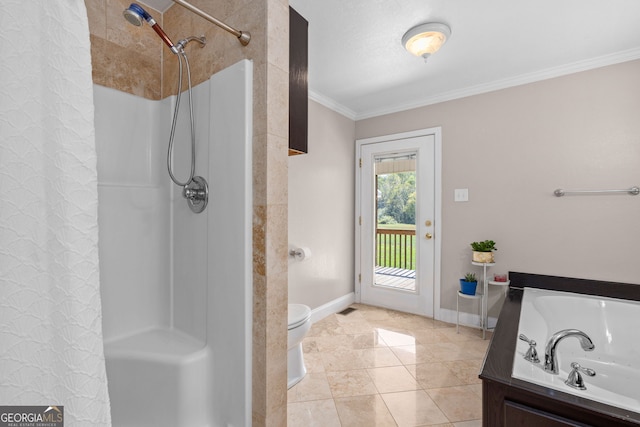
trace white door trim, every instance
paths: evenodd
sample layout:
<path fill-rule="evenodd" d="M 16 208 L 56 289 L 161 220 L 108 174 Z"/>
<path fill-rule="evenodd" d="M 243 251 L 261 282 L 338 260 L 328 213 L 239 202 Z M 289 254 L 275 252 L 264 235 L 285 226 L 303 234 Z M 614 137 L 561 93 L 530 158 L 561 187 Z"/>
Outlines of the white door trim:
<path fill-rule="evenodd" d="M 361 201 L 360 154 L 362 145 L 386 141 L 433 135 L 435 140 L 435 175 L 434 240 L 434 293 L 433 297 L 434 305 L 434 319 L 441 320 L 441 248 L 442 236 L 441 232 L 442 210 L 442 142 L 441 127 L 434 127 L 418 130 L 356 140 L 355 174 L 355 270 L 354 282 L 355 286 L 355 302 L 361 302 L 361 268 L 362 264 L 360 243 L 361 239 Z"/>

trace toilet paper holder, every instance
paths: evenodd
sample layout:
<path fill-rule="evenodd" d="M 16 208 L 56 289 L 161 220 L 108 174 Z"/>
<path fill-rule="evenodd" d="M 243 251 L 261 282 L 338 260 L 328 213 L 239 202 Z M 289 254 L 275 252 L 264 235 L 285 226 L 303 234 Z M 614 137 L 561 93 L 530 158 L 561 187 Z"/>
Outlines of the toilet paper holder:
<path fill-rule="evenodd" d="M 295 259 L 297 261 L 302 261 L 310 257 L 311 256 L 311 252 L 309 248 L 303 247 L 298 247 L 300 248 L 290 249 L 289 251 L 289 255 Z"/>

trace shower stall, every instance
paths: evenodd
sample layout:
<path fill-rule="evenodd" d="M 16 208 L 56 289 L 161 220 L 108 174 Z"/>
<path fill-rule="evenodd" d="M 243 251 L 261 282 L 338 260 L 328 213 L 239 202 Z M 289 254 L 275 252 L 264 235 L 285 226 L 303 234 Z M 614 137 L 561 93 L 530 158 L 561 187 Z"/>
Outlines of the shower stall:
<path fill-rule="evenodd" d="M 166 172 L 166 154 L 175 96 L 159 101 L 153 101 L 94 85 L 96 141 L 98 156 L 100 257 L 104 345 L 113 426 L 243 426 L 251 424 L 252 258 L 252 134 L 252 61 L 244 60 L 215 74 L 207 81 L 193 88 L 193 105 L 196 136 L 196 173 L 209 182 L 209 206 L 200 214 L 192 213 L 182 195 L 183 189 L 172 184 Z M 174 173 L 187 177 L 191 159 L 188 109 L 183 109 L 178 118 L 173 157 Z"/>

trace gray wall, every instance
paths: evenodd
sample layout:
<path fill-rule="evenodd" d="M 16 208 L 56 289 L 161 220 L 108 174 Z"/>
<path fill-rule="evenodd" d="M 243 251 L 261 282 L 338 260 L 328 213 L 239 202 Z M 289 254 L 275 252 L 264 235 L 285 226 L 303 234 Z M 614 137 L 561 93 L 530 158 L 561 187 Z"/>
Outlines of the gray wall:
<path fill-rule="evenodd" d="M 479 268 L 470 266 L 470 241 L 490 239 L 497 241 L 496 265 L 491 272 L 517 271 L 635 283 L 640 283 L 637 241 L 639 236 L 640 196 L 580 196 L 557 198 L 552 194 L 556 188 L 577 189 L 625 188 L 640 184 L 640 60 L 616 65 L 356 122 L 356 139 L 384 135 L 437 126 L 442 126 L 443 163 L 442 245 L 441 307 L 455 310 L 455 294 L 461 274 Z M 469 188 L 469 202 L 453 203 L 453 193 L 455 188 Z M 490 302 L 496 315 L 499 305 L 498 292 L 494 292 Z M 336 152 L 329 160 L 343 163 Z M 353 173 L 352 165 L 345 176 Z"/>
<path fill-rule="evenodd" d="M 302 303 L 315 308 L 354 291 L 353 277 L 354 263 L 354 142 L 355 122 L 313 101 L 309 101 L 309 153 L 289 157 L 288 206 L 289 225 L 288 230 L 290 247 L 297 246 L 309 247 L 312 252 L 312 257 L 301 262 L 289 260 L 289 303 Z"/>

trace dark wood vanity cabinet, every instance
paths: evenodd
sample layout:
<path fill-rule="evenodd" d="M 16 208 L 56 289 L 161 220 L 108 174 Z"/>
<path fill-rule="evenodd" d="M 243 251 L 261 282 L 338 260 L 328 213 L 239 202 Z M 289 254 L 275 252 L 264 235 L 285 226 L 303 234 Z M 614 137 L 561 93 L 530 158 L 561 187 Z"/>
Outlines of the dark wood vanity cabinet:
<path fill-rule="evenodd" d="M 587 426 L 584 424 L 575 422 L 568 419 L 557 416 L 553 414 L 513 402 L 506 400 L 504 407 L 504 417 L 506 425 L 519 426 L 536 426 L 557 427 L 580 426 Z"/>
<path fill-rule="evenodd" d="M 601 427 L 630 426 L 639 425 L 631 421 L 627 422 L 609 414 L 604 414 L 598 411 L 581 408 L 571 403 L 557 400 L 554 396 L 541 396 L 516 387 L 485 380 L 483 384 L 483 426 L 502 427 L 523 426 L 566 427 L 570 426 L 575 427 L 599 426 Z"/>
<path fill-rule="evenodd" d="M 290 6 L 290 42 L 289 71 L 289 155 L 308 153 L 308 22 Z"/>

